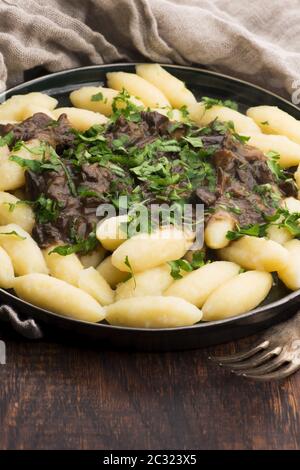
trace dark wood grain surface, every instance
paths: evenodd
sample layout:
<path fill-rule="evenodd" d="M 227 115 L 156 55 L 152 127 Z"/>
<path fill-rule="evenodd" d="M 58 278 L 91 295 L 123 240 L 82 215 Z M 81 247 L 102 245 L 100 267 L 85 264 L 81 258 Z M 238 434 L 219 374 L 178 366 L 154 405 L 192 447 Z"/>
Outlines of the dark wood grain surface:
<path fill-rule="evenodd" d="M 36 342 L 23 340 L 1 325 L 0 338 L 5 340 L 7 349 L 7 365 L 0 365 L 0 449 L 224 449 L 300 449 L 300 373 L 280 383 L 259 383 L 247 381 L 213 365 L 207 358 L 209 352 L 227 353 L 249 344 L 254 338 L 205 350 L 170 353 L 138 353 L 106 351 L 88 344 L 80 344 L 50 335 L 42 341 Z"/>

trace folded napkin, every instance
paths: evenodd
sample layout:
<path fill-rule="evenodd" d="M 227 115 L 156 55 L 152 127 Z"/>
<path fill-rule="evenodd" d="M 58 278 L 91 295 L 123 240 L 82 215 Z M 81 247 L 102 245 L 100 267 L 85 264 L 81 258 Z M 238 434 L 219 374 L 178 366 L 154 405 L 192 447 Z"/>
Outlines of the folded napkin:
<path fill-rule="evenodd" d="M 122 61 L 150 61 L 169 63 L 200 65 L 250 81 L 289 97 L 295 86 L 300 86 L 300 15 L 299 0 L 253 0 L 251 2 L 244 0 L 52 0 L 0 0 L 0 90 L 24 80 L 24 72 L 37 67 L 36 73 L 56 71 L 83 65 L 108 63 Z"/>

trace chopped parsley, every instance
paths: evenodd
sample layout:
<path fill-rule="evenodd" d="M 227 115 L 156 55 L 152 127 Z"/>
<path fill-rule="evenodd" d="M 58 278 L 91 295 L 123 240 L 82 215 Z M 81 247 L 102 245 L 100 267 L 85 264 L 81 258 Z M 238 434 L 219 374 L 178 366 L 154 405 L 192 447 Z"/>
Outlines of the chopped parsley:
<path fill-rule="evenodd" d="M 36 215 L 38 223 L 45 223 L 52 222 L 56 220 L 59 214 L 62 204 L 52 199 L 46 197 L 42 193 L 37 200 L 33 202 L 34 211 Z"/>
<path fill-rule="evenodd" d="M 279 164 L 280 156 L 279 152 L 274 151 L 270 151 L 265 154 L 268 160 L 267 159 L 267 164 L 269 168 L 274 175 L 277 181 L 286 179 L 286 175 L 284 171 Z"/>
<path fill-rule="evenodd" d="M 13 143 L 14 139 L 14 135 L 12 131 L 11 131 L 2 137 L 0 137 L 0 147 L 2 147 L 6 145 L 9 146 Z"/>
<path fill-rule="evenodd" d="M 130 275 L 129 279 L 131 279 L 132 278 L 134 282 L 135 288 L 136 286 L 136 281 L 132 267 L 130 263 L 129 258 L 130 257 L 126 256 L 124 262 L 124 263 L 129 269 Z"/>
<path fill-rule="evenodd" d="M 55 247 L 49 254 L 53 253 L 57 253 L 62 256 L 66 256 L 75 253 L 86 254 L 91 251 L 95 249 L 99 243 L 96 237 L 95 232 L 91 232 L 86 239 L 81 239 L 77 238 L 72 244 L 62 245 Z"/>
<path fill-rule="evenodd" d="M 107 98 L 104 98 L 104 96 L 102 92 L 99 92 L 91 96 L 91 100 L 92 102 L 96 102 L 103 101 L 105 103 L 107 103 Z"/>
<path fill-rule="evenodd" d="M 234 110 L 238 110 L 238 104 L 235 102 L 231 100 L 223 100 L 214 98 L 206 97 L 202 97 L 201 100 L 204 104 L 205 105 L 205 109 L 209 109 L 216 105 L 220 106 L 224 106 L 230 108 Z"/>
<path fill-rule="evenodd" d="M 190 262 L 184 259 L 180 259 L 168 262 L 168 263 L 171 268 L 171 269 L 170 273 L 174 280 L 178 280 L 182 278 L 183 276 L 180 271 L 190 272 L 201 267 L 206 264 L 205 259 L 204 261 L 205 255 L 203 252 L 199 251 L 200 252 L 195 252 L 193 255 L 192 262 Z"/>
<path fill-rule="evenodd" d="M 256 223 L 258 224 L 247 225 L 249 226 L 240 227 L 238 226 L 236 230 L 227 232 L 226 237 L 231 241 L 236 240 L 244 236 L 245 235 L 257 237 L 263 237 L 266 233 L 266 224 L 260 224 Z"/>

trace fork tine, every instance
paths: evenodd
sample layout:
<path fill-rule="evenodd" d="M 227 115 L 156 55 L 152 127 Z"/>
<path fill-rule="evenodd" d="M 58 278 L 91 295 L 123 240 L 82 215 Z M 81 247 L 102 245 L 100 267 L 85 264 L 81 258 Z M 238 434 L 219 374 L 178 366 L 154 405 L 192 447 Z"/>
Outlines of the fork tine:
<path fill-rule="evenodd" d="M 296 364 L 297 363 L 291 363 L 286 366 L 287 367 L 282 367 L 271 373 L 263 375 L 249 374 L 244 373 L 243 375 L 245 378 L 254 379 L 260 381 L 280 380 L 287 377 L 295 372 L 299 369 L 300 369 L 300 363 Z"/>
<path fill-rule="evenodd" d="M 271 350 L 266 350 L 258 354 L 246 361 L 244 361 L 237 363 L 228 363 L 224 364 L 224 366 L 232 369 L 233 371 L 238 370 L 242 370 L 251 369 L 267 361 L 273 357 L 273 356 L 277 356 L 281 353 L 282 349 L 283 348 L 279 346 Z"/>
<path fill-rule="evenodd" d="M 232 363 L 241 361 L 248 358 L 252 356 L 263 349 L 266 349 L 269 345 L 270 344 L 269 340 L 266 340 L 261 343 L 257 345 L 253 348 L 247 351 L 225 356 L 210 356 L 209 359 L 215 362 L 223 363 L 222 364 L 222 365 L 226 363 Z"/>
<path fill-rule="evenodd" d="M 280 356 L 282 355 L 279 355 L 279 356 L 270 360 L 263 364 L 263 365 L 246 370 L 245 369 L 237 371 L 233 370 L 233 372 L 237 375 L 242 376 L 254 374 L 255 375 L 262 375 L 267 373 L 272 372 L 278 368 L 286 362 L 287 361 Z"/>

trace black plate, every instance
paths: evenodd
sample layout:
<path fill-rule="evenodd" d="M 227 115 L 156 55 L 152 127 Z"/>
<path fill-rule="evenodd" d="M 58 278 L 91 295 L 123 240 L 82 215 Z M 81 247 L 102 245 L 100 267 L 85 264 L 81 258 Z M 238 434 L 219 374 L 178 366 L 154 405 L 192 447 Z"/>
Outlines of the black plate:
<path fill-rule="evenodd" d="M 146 329 L 110 326 L 106 324 L 94 324 L 63 317 L 25 302 L 5 290 L 0 289 L 0 297 L 2 301 L 11 305 L 19 312 L 40 322 L 67 330 L 70 335 L 85 337 L 95 340 L 100 344 L 116 348 L 127 348 L 152 351 L 165 350 L 191 349 L 216 344 L 249 335 L 280 321 L 293 314 L 300 303 L 300 291 L 291 293 L 280 283 L 259 308 L 245 314 L 224 320 L 198 324 L 194 326 L 170 329 Z M 300 120 L 300 109 L 276 95 L 261 88 L 239 80 L 220 74 L 196 68 L 165 65 L 164 67 L 186 83 L 188 88 L 192 90 L 196 97 L 208 96 L 237 101 L 243 112 L 247 107 L 265 104 L 279 107 Z M 105 74 L 110 71 L 120 70 L 134 72 L 134 64 L 114 64 L 110 65 L 86 67 L 57 73 L 30 81 L 0 94 L 0 103 L 15 94 L 22 94 L 38 91 L 44 92 L 58 99 L 60 107 L 70 105 L 68 97 L 71 91 L 85 85 L 105 85 Z"/>

